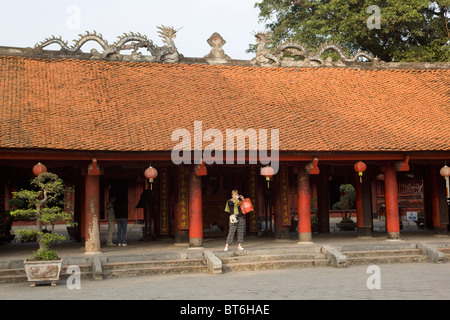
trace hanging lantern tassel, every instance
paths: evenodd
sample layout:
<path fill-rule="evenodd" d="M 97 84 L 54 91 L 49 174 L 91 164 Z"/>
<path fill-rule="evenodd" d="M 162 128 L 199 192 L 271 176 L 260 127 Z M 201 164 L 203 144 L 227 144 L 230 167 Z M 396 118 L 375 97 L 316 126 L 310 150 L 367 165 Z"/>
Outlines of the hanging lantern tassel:
<path fill-rule="evenodd" d="M 449 194 L 450 190 L 449 181 L 449 177 L 447 177 L 449 176 L 445 177 L 446 183 L 446 188 L 447 198 L 450 198 L 450 192 Z"/>
<path fill-rule="evenodd" d="M 362 180 L 363 172 L 359 172 L 360 182 L 361 184 L 362 182 Z"/>

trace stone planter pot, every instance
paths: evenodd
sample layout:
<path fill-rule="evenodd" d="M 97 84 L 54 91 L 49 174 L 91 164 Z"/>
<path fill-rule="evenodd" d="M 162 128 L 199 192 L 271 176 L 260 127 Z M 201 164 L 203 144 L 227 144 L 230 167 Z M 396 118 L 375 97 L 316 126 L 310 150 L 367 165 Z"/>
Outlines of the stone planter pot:
<path fill-rule="evenodd" d="M 58 260 L 42 261 L 29 261 L 25 260 L 24 263 L 26 274 L 31 286 L 34 287 L 36 282 L 47 281 L 51 281 L 51 285 L 55 286 L 60 277 L 61 270 L 63 259 Z"/>
<path fill-rule="evenodd" d="M 356 229 L 357 223 L 338 223 L 335 225 L 341 229 L 341 231 L 354 231 Z"/>

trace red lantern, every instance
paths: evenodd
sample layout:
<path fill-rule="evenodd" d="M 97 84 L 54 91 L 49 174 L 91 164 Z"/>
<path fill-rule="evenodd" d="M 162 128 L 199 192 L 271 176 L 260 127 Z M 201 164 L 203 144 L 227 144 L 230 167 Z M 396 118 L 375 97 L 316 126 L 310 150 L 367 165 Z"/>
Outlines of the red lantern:
<path fill-rule="evenodd" d="M 449 181 L 450 173 L 450 167 L 446 166 L 448 165 L 443 165 L 445 166 L 440 169 L 440 174 L 445 178 L 446 182 L 446 197 L 449 198 L 450 196 L 450 185 Z"/>
<path fill-rule="evenodd" d="M 446 166 L 448 165 L 443 165 L 445 166 L 441 168 L 440 171 L 441 176 L 446 177 L 450 177 L 450 167 Z"/>
<path fill-rule="evenodd" d="M 367 167 L 365 163 L 361 161 L 358 161 L 354 166 L 354 170 L 359 173 L 360 178 L 360 182 L 362 183 L 362 179 L 363 173 L 364 172 L 366 171 Z"/>
<path fill-rule="evenodd" d="M 204 161 L 202 161 L 200 165 L 199 165 L 197 170 L 196 171 L 196 175 L 199 176 L 205 176 L 207 175 L 207 171 L 206 166 Z"/>
<path fill-rule="evenodd" d="M 145 174 L 144 172 L 146 178 L 149 179 L 151 189 L 152 191 L 152 185 L 153 179 L 155 179 L 157 177 L 158 173 L 156 169 L 151 166 L 145 170 Z"/>
<path fill-rule="evenodd" d="M 269 183 L 270 179 L 274 174 L 274 169 L 269 166 L 267 166 L 261 169 L 261 175 L 262 175 L 267 178 L 266 179 L 268 187 L 269 189 Z"/>
<path fill-rule="evenodd" d="M 33 169 L 33 173 L 37 176 L 38 176 L 42 173 L 47 172 L 47 170 L 46 166 L 39 162 L 39 163 L 34 166 Z"/>

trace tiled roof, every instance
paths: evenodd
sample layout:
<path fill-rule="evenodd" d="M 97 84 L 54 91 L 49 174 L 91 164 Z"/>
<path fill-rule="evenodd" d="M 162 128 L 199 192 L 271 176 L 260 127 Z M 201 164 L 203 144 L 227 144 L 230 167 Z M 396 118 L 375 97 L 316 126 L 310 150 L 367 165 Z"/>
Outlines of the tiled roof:
<path fill-rule="evenodd" d="M 281 151 L 450 151 L 450 69 L 434 69 L 360 70 L 344 68 L 272 68 L 186 64 L 133 63 L 59 59 L 40 59 L 2 56 L 0 60 L 0 148 L 126 151 L 144 151 L 171 150 L 177 142 L 171 141 L 171 133 L 178 128 L 188 129 L 193 136 L 193 121 L 203 121 L 203 131 L 212 128 L 220 129 L 225 137 L 226 129 L 279 129 Z"/>

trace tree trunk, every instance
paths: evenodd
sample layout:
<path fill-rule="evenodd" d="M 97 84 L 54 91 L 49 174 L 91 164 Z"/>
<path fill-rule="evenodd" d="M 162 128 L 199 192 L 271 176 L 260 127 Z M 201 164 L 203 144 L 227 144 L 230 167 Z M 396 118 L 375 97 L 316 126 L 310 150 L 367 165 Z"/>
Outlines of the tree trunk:
<path fill-rule="evenodd" d="M 42 239 L 42 225 L 40 217 L 40 205 L 37 209 L 36 221 L 37 231 L 38 231 L 37 236 L 37 241 L 39 245 L 39 250 L 43 250 L 44 248 L 44 243 Z"/>

